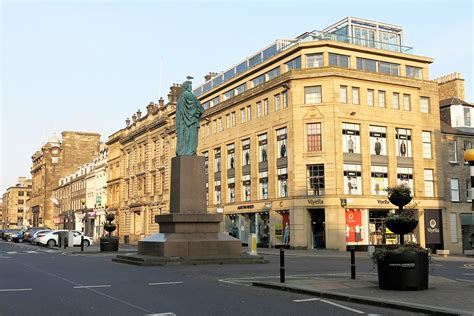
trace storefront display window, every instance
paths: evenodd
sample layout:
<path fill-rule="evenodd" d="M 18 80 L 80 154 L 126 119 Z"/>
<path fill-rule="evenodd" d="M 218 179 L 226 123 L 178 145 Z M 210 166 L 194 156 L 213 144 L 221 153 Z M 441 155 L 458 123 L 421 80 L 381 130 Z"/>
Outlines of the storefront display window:
<path fill-rule="evenodd" d="M 412 157 L 411 135 L 411 129 L 396 128 L 396 153 L 398 157 Z"/>
<path fill-rule="evenodd" d="M 230 169 L 234 169 L 235 167 L 235 153 L 234 144 L 231 144 L 227 145 L 227 168 Z"/>
<path fill-rule="evenodd" d="M 242 141 L 242 157 L 243 165 L 250 165 L 250 139 L 247 139 Z"/>
<path fill-rule="evenodd" d="M 268 172 L 266 171 L 259 173 L 260 193 L 260 198 L 263 199 L 268 199 Z"/>
<path fill-rule="evenodd" d="M 367 244 L 368 242 L 367 217 L 367 209 L 346 209 L 345 213 L 346 217 L 346 242 L 348 245 Z"/>
<path fill-rule="evenodd" d="M 360 154 L 360 124 L 344 123 L 342 124 L 343 142 L 343 152 L 346 153 L 351 153 Z"/>
<path fill-rule="evenodd" d="M 413 183 L 413 168 L 405 167 L 397 167 L 397 180 L 399 185 L 406 185 L 410 188 L 412 192 L 414 192 Z"/>
<path fill-rule="evenodd" d="M 287 156 L 287 130 L 286 128 L 282 128 L 277 130 L 277 142 L 278 150 L 277 155 L 278 158 L 282 158 Z"/>
<path fill-rule="evenodd" d="M 220 148 L 218 148 L 214 150 L 215 163 L 214 166 L 215 171 L 213 172 L 220 172 L 221 170 L 221 152 Z"/>
<path fill-rule="evenodd" d="M 287 197 L 288 195 L 288 174 L 287 168 L 279 168 L 277 172 L 278 172 L 278 196 L 281 197 Z"/>
<path fill-rule="evenodd" d="M 344 164 L 344 192 L 345 194 L 356 195 L 360 195 L 362 194 L 361 185 L 362 187 L 361 170 L 361 165 L 351 164 Z"/>
<path fill-rule="evenodd" d="M 386 133 L 386 127 L 378 126 L 370 126 L 370 151 L 372 155 L 387 155 Z"/>
<path fill-rule="evenodd" d="M 385 195 L 387 194 L 385 190 L 388 186 L 388 170 L 387 166 L 371 166 L 372 191 L 372 195 Z"/>
<path fill-rule="evenodd" d="M 215 204 L 221 204 L 221 182 L 220 180 L 216 180 L 214 184 L 215 184 Z"/>
<path fill-rule="evenodd" d="M 246 175 L 242 176 L 242 181 L 243 179 L 242 185 L 243 201 L 250 201 L 251 199 L 251 184 L 250 175 Z"/>
<path fill-rule="evenodd" d="M 235 179 L 233 176 L 232 178 L 228 178 L 228 199 L 229 203 L 234 203 L 235 201 Z"/>
<path fill-rule="evenodd" d="M 267 140 L 267 135 L 266 133 L 258 136 L 259 146 L 259 162 L 264 162 L 268 160 Z"/>

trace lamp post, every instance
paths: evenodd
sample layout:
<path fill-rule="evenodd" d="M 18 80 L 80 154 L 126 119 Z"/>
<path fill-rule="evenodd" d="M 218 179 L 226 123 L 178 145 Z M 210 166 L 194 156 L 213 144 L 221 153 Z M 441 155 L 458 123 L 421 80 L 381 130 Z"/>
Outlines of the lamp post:
<path fill-rule="evenodd" d="M 464 156 L 464 160 L 467 161 L 470 167 L 471 189 L 471 199 L 473 204 L 472 205 L 472 211 L 474 211 L 474 165 L 474 149 L 469 149 L 465 151 Z"/>

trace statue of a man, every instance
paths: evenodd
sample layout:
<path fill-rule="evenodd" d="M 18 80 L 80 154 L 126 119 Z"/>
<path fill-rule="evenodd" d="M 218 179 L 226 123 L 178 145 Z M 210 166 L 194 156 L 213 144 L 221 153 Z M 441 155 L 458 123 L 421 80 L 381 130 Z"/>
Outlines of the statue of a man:
<path fill-rule="evenodd" d="M 185 156 L 196 155 L 196 151 L 198 142 L 198 131 L 200 126 L 199 123 L 201 117 L 204 112 L 204 109 L 196 97 L 192 92 L 191 81 L 185 81 L 183 84 L 182 92 L 178 100 L 176 111 L 176 131 L 177 137 L 176 156 Z"/>

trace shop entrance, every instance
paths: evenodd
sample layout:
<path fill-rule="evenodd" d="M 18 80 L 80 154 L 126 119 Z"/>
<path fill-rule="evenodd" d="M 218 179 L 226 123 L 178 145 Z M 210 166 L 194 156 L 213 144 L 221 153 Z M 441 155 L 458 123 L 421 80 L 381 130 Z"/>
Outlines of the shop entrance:
<path fill-rule="evenodd" d="M 473 251 L 474 249 L 474 214 L 460 214 L 461 220 L 462 238 L 462 242 L 463 252 L 466 251 Z"/>
<path fill-rule="evenodd" d="M 325 209 L 308 209 L 310 217 L 311 231 L 311 239 L 309 244 L 312 249 L 322 249 L 326 248 L 325 233 Z"/>

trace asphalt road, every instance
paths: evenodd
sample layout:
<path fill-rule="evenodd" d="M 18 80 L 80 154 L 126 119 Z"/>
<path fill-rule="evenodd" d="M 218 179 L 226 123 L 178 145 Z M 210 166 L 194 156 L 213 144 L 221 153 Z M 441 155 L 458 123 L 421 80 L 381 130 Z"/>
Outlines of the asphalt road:
<path fill-rule="evenodd" d="M 249 265 L 224 265 L 157 267 L 140 267 L 120 264 L 111 262 L 112 256 L 99 254 L 74 255 L 27 244 L 17 244 L 0 241 L 0 315 L 147 315 L 151 314 L 178 315 L 343 315 L 368 314 L 389 315 L 410 315 L 410 313 L 395 310 L 331 300 L 322 301 L 314 300 L 309 296 L 252 287 L 248 280 L 278 278 L 278 256 L 268 256 L 271 264 Z M 346 259 L 287 256 L 286 261 L 288 277 L 322 273 L 348 273 L 350 266 Z M 434 274 L 453 274 L 455 270 L 459 270 L 459 276 L 464 272 L 458 261 L 436 266 Z M 359 259 L 358 264 L 358 273 L 374 273 L 372 262 L 367 259 Z"/>

